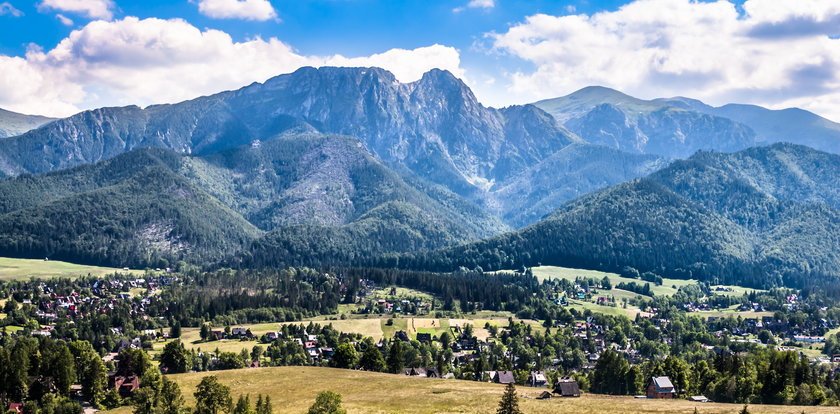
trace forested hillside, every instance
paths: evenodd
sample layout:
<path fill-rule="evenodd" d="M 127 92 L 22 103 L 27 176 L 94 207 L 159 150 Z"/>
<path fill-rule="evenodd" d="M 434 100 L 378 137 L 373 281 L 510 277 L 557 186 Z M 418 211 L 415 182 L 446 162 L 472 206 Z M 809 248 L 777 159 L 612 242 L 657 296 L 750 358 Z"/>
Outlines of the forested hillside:
<path fill-rule="evenodd" d="M 104 165 L 84 166 L 57 174 L 40 177 L 26 176 L 0 182 L 3 212 L 0 216 L 0 255 L 19 257 L 46 257 L 83 263 L 119 266 L 169 266 L 180 260 L 200 262 L 237 251 L 260 234 L 258 230 L 234 212 L 171 170 L 171 155 L 161 150 L 143 150 L 112 160 Z M 115 166 L 119 174 L 100 181 Z"/>
<path fill-rule="evenodd" d="M 769 147 L 755 148 L 732 154 L 700 153 L 685 161 L 676 161 L 672 165 L 645 178 L 622 184 L 581 198 L 567 204 L 539 223 L 516 232 L 440 251 L 392 259 L 404 267 L 440 270 L 480 266 L 486 270 L 545 264 L 621 270 L 627 266 L 668 276 L 761 286 L 801 283 L 804 277 L 822 275 L 840 275 L 840 215 L 836 183 L 840 181 L 840 157 L 796 145 L 778 144 Z"/>
<path fill-rule="evenodd" d="M 253 248 L 266 258 L 252 262 L 248 253 L 238 256 L 232 264 L 293 263 L 303 265 L 342 263 L 388 252 L 407 252 L 438 248 L 484 237 L 508 229 L 501 221 L 451 192 L 415 177 L 409 182 L 377 161 L 351 138 L 312 134 L 293 135 L 200 157 L 185 156 L 161 148 L 143 148 L 98 163 L 41 175 L 20 175 L 0 182 L 0 254 L 9 256 L 44 257 L 115 266 L 162 266 L 182 260 L 200 264 L 213 263 L 249 247 L 265 231 L 272 231 Z"/>

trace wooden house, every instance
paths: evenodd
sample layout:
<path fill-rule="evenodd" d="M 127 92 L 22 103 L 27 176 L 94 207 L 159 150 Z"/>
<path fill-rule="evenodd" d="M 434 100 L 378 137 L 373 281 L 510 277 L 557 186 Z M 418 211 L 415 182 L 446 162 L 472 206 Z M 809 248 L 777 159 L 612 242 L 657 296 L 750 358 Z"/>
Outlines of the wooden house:
<path fill-rule="evenodd" d="M 531 371 L 529 377 L 529 385 L 533 387 L 548 387 L 548 379 L 544 371 Z"/>
<path fill-rule="evenodd" d="M 647 387 L 646 394 L 648 398 L 671 399 L 675 397 L 676 391 L 672 383 L 668 377 L 662 376 L 664 377 L 653 377 Z"/>
<path fill-rule="evenodd" d="M 579 386 L 575 380 L 571 378 L 559 378 L 555 384 L 553 392 L 563 397 L 580 397 L 580 390 Z"/>

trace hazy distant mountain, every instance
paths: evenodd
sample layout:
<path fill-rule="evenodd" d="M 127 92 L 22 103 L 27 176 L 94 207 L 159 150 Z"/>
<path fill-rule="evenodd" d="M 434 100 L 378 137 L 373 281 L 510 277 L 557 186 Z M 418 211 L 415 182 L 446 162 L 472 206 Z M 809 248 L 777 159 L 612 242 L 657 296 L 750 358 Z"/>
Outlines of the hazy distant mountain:
<path fill-rule="evenodd" d="M 810 112 L 797 108 L 791 108 L 780 110 L 772 110 L 753 105 L 730 104 L 719 107 L 713 107 L 696 100 L 685 98 L 672 98 L 656 100 L 674 106 L 682 106 L 695 111 L 728 118 L 746 125 L 753 129 L 757 134 L 757 140 L 761 143 L 790 142 L 809 146 L 813 148 L 832 153 L 840 153 L 840 124 L 836 123 Z"/>
<path fill-rule="evenodd" d="M 0 109 L 0 138 L 15 136 L 37 128 L 49 122 L 55 119 L 36 115 L 26 115 Z"/>
<path fill-rule="evenodd" d="M 541 101 L 534 104 L 550 113 L 568 128 L 590 143 L 599 144 L 634 153 L 651 154 L 674 158 L 685 158 L 699 150 L 735 151 L 754 145 L 756 141 L 755 133 L 750 128 L 726 118 L 698 112 L 656 101 L 644 101 L 607 88 L 599 87 L 587 87 L 564 97 Z"/>
<path fill-rule="evenodd" d="M 631 152 L 654 154 L 675 158 L 684 158 L 699 150 L 734 151 L 757 145 L 764 145 L 779 142 L 791 142 L 834 153 L 840 153 L 840 125 L 810 112 L 795 108 L 775 111 L 757 106 L 732 104 L 715 108 L 697 100 L 683 97 L 648 100 L 638 99 L 608 88 L 594 86 L 585 88 L 563 97 L 541 101 L 534 104 L 550 113 L 562 124 L 588 142 L 605 145 Z"/>
<path fill-rule="evenodd" d="M 494 186 L 488 195 L 486 205 L 514 227 L 522 227 L 537 221 L 568 201 L 589 192 L 631 179 L 644 176 L 666 166 L 668 162 L 660 157 L 651 155 L 629 153 L 600 146 L 585 144 L 573 144 L 564 148 L 532 167 L 500 185 Z"/>
<path fill-rule="evenodd" d="M 777 144 L 767 147 L 753 148 L 731 154 L 701 152 L 686 160 L 675 161 L 668 167 L 644 178 L 624 183 L 580 198 L 565 205 L 543 221 L 518 231 L 478 242 L 401 260 L 403 266 L 438 270 L 480 266 L 486 269 L 517 268 L 523 265 L 547 264 L 618 270 L 628 266 L 665 275 L 755 286 L 781 285 L 783 281 L 800 283 L 815 275 L 840 275 L 840 168 L 840 156 L 790 144 Z"/>

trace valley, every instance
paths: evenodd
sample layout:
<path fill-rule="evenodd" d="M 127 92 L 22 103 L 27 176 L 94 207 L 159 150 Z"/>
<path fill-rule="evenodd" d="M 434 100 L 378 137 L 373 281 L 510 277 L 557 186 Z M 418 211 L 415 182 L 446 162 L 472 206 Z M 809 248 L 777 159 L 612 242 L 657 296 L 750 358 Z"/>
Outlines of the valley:
<path fill-rule="evenodd" d="M 748 107 L 713 107 L 685 98 L 643 100 L 595 86 L 559 98 L 498 109 L 482 105 L 464 81 L 435 68 L 413 82 L 399 82 L 393 73 L 377 68 L 307 67 L 242 88 L 173 104 L 101 108 L 31 126 L 0 141 L 0 262 L 0 379 L 0 397 L 45 407 L 57 404 L 76 414 L 84 403 L 112 413 L 161 414 L 164 406 L 191 411 L 198 382 L 213 375 L 233 393 L 269 394 L 276 412 L 302 412 L 323 389 L 339 391 L 349 412 L 494 412 L 505 384 L 515 384 L 524 412 L 734 412 L 749 404 L 749 412 L 827 412 L 838 404 L 840 365 L 840 164 L 833 123 L 813 115 Z M 782 116 L 811 135 L 787 139 L 775 129 L 762 128 L 767 119 Z M 670 402 L 649 395 L 660 377 L 671 383 Z M 543 390 L 556 387 L 582 396 L 536 400 Z M 242 400 L 231 414 L 253 414 Z"/>

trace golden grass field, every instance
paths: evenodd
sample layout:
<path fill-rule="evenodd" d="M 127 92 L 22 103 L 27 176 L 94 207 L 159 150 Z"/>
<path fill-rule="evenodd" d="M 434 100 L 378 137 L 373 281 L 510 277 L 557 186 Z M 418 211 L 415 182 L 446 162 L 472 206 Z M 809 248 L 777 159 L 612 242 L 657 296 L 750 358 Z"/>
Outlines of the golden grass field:
<path fill-rule="evenodd" d="M 257 393 L 267 394 L 271 397 L 274 413 L 305 413 L 319 391 L 329 390 L 342 394 L 344 407 L 350 414 L 373 413 L 465 413 L 488 414 L 495 413 L 503 389 L 503 385 L 465 381 L 415 378 L 406 376 L 316 367 L 272 367 L 265 368 L 182 374 L 168 376 L 178 382 L 189 406 L 194 404 L 193 393 L 198 382 L 206 375 L 216 375 L 222 383 L 230 386 L 234 400 L 241 394 L 251 394 L 253 400 Z M 544 389 L 517 387 L 521 409 L 524 414 L 549 413 L 693 413 L 696 407 L 698 413 L 738 413 L 743 406 L 735 404 L 694 403 L 684 400 L 654 400 L 584 394 L 581 398 L 555 398 L 548 400 L 533 399 Z M 750 405 L 750 413 L 838 413 L 839 407 L 807 407 Z M 132 409 L 123 407 L 108 414 L 128 414 Z"/>
<path fill-rule="evenodd" d="M 21 259 L 0 257 L 0 280 L 12 280 L 19 279 L 65 277 L 73 278 L 87 275 L 100 276 L 117 272 L 122 273 L 127 273 L 127 271 L 121 269 L 95 266 L 79 265 L 66 262 L 50 260 L 45 262 L 43 259 Z M 128 272 L 136 274 L 143 274 L 143 271 L 132 270 Z"/>

